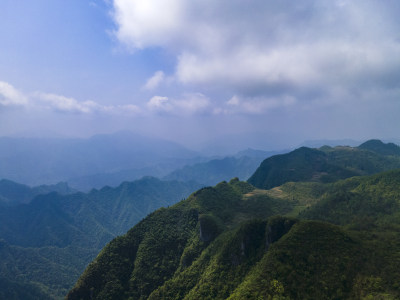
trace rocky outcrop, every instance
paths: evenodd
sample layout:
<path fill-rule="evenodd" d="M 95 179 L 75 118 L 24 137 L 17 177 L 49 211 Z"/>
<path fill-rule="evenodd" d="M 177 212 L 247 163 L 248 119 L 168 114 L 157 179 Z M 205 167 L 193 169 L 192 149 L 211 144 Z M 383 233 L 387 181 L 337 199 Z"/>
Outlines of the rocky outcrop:
<path fill-rule="evenodd" d="M 268 250 L 271 244 L 277 241 L 290 230 L 293 225 L 298 222 L 298 220 L 291 218 L 284 217 L 280 216 L 275 216 L 277 217 L 270 218 L 267 224 L 266 233 L 266 250 Z"/>

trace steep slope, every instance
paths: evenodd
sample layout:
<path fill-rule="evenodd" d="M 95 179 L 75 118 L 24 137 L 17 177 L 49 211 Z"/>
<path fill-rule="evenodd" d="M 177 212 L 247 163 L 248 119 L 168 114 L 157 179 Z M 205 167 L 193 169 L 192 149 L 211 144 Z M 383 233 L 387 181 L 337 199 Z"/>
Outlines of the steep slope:
<path fill-rule="evenodd" d="M 392 171 L 372 176 L 353 178 L 335 183 L 291 183 L 279 190 L 262 191 L 256 190 L 248 184 L 234 180 L 228 183 L 223 182 L 212 188 L 204 188 L 193 194 L 187 199 L 167 209 L 161 209 L 150 215 L 127 233 L 109 243 L 89 266 L 68 295 L 67 299 L 189 299 L 394 299 L 400 298 L 400 236 L 399 232 L 400 196 L 400 171 Z M 298 220 L 286 217 L 271 217 L 278 214 L 291 214 L 300 200 L 292 198 L 300 192 L 304 193 L 302 201 L 312 197 L 310 207 L 301 214 L 302 219 L 309 218 L 333 222 L 344 226 L 335 225 L 320 221 Z M 360 217 L 373 219 L 372 225 L 366 227 L 358 226 Z M 358 194 L 352 198 L 342 196 L 348 194 Z"/>
<path fill-rule="evenodd" d="M 323 223 L 304 221 L 293 226 L 289 233 L 273 244 L 228 299 L 271 299 L 275 296 L 279 299 L 347 299 L 351 297 L 353 287 L 357 276 L 363 268 L 363 259 L 367 253 L 362 243 L 338 227 Z"/>
<path fill-rule="evenodd" d="M 384 155 L 378 152 L 363 149 L 363 147 L 359 148 L 345 147 L 337 147 L 333 148 L 326 146 L 319 149 L 314 149 L 303 147 L 286 154 L 273 156 L 264 160 L 254 174 L 249 178 L 248 182 L 259 188 L 268 189 L 278 186 L 290 181 L 296 182 L 305 181 L 328 182 L 333 182 L 340 179 L 348 178 L 354 176 L 367 175 L 398 168 L 400 168 L 400 156 Z"/>
<path fill-rule="evenodd" d="M 172 279 L 177 270 L 183 270 L 191 266 L 204 250 L 209 248 L 218 237 L 231 229 L 233 230 L 242 222 L 255 217 L 264 218 L 275 214 L 289 212 L 292 205 L 287 201 L 278 201 L 266 196 L 250 198 L 242 197 L 254 188 L 237 180 L 233 180 L 229 183 L 223 182 L 212 188 L 204 188 L 195 193 L 191 197 L 168 209 L 161 209 L 150 215 L 131 230 L 125 235 L 114 240 L 103 249 L 101 253 L 87 269 L 73 290 L 69 294 L 69 299 L 89 298 L 91 294 L 98 299 L 106 299 L 131 296 L 135 299 L 145 299 L 168 279 Z M 258 228 L 263 225 L 254 225 Z"/>
<path fill-rule="evenodd" d="M 124 233 L 149 213 L 162 206 L 169 206 L 184 198 L 199 186 L 186 183 L 181 183 L 174 181 L 163 181 L 153 178 L 144 178 L 134 182 L 126 182 L 115 188 L 106 187 L 100 190 L 94 190 L 88 194 L 80 193 L 64 196 L 54 193 L 38 196 L 28 204 L 0 208 L 0 239 L 4 240 L 4 245 L 1 249 L 2 259 L 0 263 L 0 276 L 19 283 L 33 283 L 47 290 L 50 295 L 62 297 L 75 281 L 84 268 L 105 244 L 117 235 Z"/>
<path fill-rule="evenodd" d="M 289 231 L 296 222 L 295 220 L 276 217 L 268 221 L 256 220 L 246 221 L 233 230 L 226 231 L 216 238 L 201 254 L 198 259 L 194 261 L 192 265 L 180 269 L 178 273 L 170 280 L 156 290 L 150 295 L 149 299 L 159 299 L 163 297 L 183 299 L 226 299 L 244 279 L 248 273 L 257 263 L 263 256 L 267 247 L 278 240 Z"/>

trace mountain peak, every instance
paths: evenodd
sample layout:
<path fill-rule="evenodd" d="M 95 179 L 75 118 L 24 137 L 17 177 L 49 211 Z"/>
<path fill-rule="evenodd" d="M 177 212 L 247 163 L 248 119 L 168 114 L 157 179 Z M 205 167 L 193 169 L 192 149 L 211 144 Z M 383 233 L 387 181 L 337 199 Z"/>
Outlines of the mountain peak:
<path fill-rule="evenodd" d="M 383 143 L 381 140 L 377 139 L 372 139 L 365 142 L 358 147 L 358 148 L 375 152 L 382 155 L 391 155 L 400 156 L 400 147 L 397 145 L 393 143 Z"/>

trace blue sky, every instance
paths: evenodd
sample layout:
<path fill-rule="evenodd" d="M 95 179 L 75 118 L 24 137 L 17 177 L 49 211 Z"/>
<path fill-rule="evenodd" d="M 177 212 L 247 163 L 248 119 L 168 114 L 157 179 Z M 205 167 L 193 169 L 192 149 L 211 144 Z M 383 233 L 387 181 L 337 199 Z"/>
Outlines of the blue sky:
<path fill-rule="evenodd" d="M 295 145 L 306 139 L 336 139 L 399 138 L 400 118 L 400 7 L 399 1 L 341 0 L 305 0 L 291 1 L 253 0 L 249 1 L 173 0 L 34 0 L 1 0 L 0 5 L 0 135 L 37 136 L 85 136 L 127 129 L 138 133 L 171 139 L 193 148 L 203 148 L 212 145 L 228 148 L 277 148 Z"/>

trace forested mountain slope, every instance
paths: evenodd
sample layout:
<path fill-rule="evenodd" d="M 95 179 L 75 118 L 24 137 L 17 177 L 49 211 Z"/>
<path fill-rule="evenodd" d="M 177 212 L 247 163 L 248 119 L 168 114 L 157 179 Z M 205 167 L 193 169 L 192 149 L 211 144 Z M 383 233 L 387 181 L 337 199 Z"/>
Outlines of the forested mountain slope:
<path fill-rule="evenodd" d="M 129 290 L 133 298 L 139 297 L 146 298 L 168 279 L 172 279 L 172 276 L 178 268 L 183 270 L 189 267 L 218 236 L 231 228 L 235 228 L 238 223 L 255 217 L 264 218 L 276 214 L 290 211 L 292 205 L 287 201 L 275 200 L 265 196 L 255 197 L 243 202 L 242 195 L 252 191 L 253 187 L 245 183 L 234 180 L 229 183 L 223 182 L 213 188 L 203 188 L 187 199 L 167 209 L 161 209 L 151 214 L 132 229 L 126 235 L 116 239 L 104 248 L 96 260 L 89 266 L 73 291 L 69 295 L 70 299 L 88 298 L 92 292 L 95 297 L 104 299 L 122 297 Z"/>
<path fill-rule="evenodd" d="M 397 145 L 393 143 L 386 143 L 386 144 L 379 140 L 375 139 L 376 140 L 371 140 L 367 141 L 359 146 L 358 148 L 372 151 L 382 155 L 389 155 L 400 156 L 400 147 Z"/>
<path fill-rule="evenodd" d="M 149 213 L 162 206 L 169 206 L 186 197 L 200 186 L 176 181 L 164 181 L 154 178 L 144 178 L 134 182 L 126 182 L 115 188 L 106 187 L 100 190 L 94 190 L 89 193 L 77 193 L 70 195 L 62 195 L 55 193 L 38 196 L 28 204 L 22 204 L 11 207 L 0 207 L 0 254 L 2 258 L 0 262 L 0 276 L 12 282 L 17 286 L 27 283 L 36 285 L 53 297 L 63 297 L 71 287 L 85 267 L 95 256 L 105 244 L 116 236 L 124 233 Z"/>
<path fill-rule="evenodd" d="M 89 266 L 68 295 L 68 299 L 200 299 L 302 299 L 396 299 L 400 297 L 400 251 L 399 217 L 400 209 L 400 171 L 392 171 L 368 177 L 352 178 L 334 183 L 290 183 L 268 191 L 258 190 L 246 183 L 234 180 L 228 183 L 223 182 L 212 188 L 201 189 L 185 200 L 167 209 L 161 209 L 150 215 L 130 230 L 127 234 L 112 241 Z M 287 215 L 298 215 L 298 220 Z M 363 226 L 362 218 L 369 221 Z M 285 217 L 274 216 L 279 214 Z"/>
<path fill-rule="evenodd" d="M 193 299 L 231 299 L 278 297 L 284 298 L 359 299 L 363 297 L 400 297 L 396 281 L 400 281 L 396 268 L 400 269 L 398 253 L 400 248 L 399 226 L 399 174 L 396 170 L 367 177 L 359 177 L 400 167 L 400 157 L 396 153 L 396 145 L 373 140 L 356 147 L 323 147 L 319 149 L 301 148 L 286 154 L 267 158 L 249 180 L 253 185 L 236 179 L 199 190 L 186 199 L 173 205 L 200 187 L 193 183 L 167 182 L 148 177 L 134 182 L 126 182 L 115 188 L 107 187 L 87 193 L 78 193 L 63 196 L 56 193 L 41 195 L 26 203 L 0 208 L 0 282 L 7 287 L 7 295 L 18 294 L 16 290 L 24 286 L 34 295 L 38 293 L 53 298 L 59 298 L 65 295 L 87 265 L 104 245 L 114 237 L 123 234 L 146 215 L 152 213 L 124 235 L 117 238 L 107 245 L 83 274 L 69 294 L 69 299 L 111 299 L 158 299 L 162 298 Z M 26 189 L 21 188 L 20 195 L 26 195 Z M 160 206 L 171 207 L 157 210 Z M 326 274 L 325 269 L 333 270 Z"/>
<path fill-rule="evenodd" d="M 268 189 L 281 185 L 286 182 L 312 181 L 319 182 L 333 182 L 337 180 L 357 176 L 368 175 L 384 171 L 400 168 L 400 157 L 395 150 L 398 146 L 391 144 L 385 144 L 379 141 L 371 140 L 357 147 L 349 147 L 339 146 L 334 148 L 325 146 L 318 149 L 314 149 L 303 147 L 286 154 L 273 156 L 264 160 L 254 174 L 250 177 L 248 181 L 255 186 L 259 188 Z"/>

